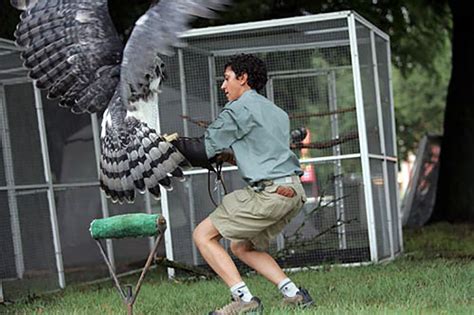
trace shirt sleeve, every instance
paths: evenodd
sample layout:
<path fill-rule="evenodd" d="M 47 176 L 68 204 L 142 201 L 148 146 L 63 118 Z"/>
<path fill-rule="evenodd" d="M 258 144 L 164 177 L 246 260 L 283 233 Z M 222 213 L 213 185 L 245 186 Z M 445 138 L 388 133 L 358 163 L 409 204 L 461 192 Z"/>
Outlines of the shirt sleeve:
<path fill-rule="evenodd" d="M 233 143 L 241 139 L 250 132 L 255 125 L 254 120 L 249 110 L 245 107 L 237 103 L 233 103 L 222 111 L 214 122 L 210 124 L 205 133 L 205 147 L 208 158 L 211 158 L 222 151 L 231 147 Z"/>

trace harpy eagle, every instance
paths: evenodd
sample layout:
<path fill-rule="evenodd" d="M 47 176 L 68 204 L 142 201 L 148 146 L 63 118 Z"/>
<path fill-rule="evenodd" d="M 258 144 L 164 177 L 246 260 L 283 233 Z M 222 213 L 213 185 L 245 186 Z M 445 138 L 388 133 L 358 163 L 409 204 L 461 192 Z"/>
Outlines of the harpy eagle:
<path fill-rule="evenodd" d="M 145 14 L 138 19 L 125 46 L 120 39 L 109 14 L 107 0 L 10 0 L 13 6 L 23 11 L 15 33 L 16 42 L 23 50 L 24 66 L 29 69 L 29 76 L 34 79 L 37 87 L 46 90 L 49 99 L 59 98 L 59 105 L 70 108 L 73 113 L 86 113 L 104 112 L 101 128 L 100 186 L 105 193 L 114 202 L 134 202 L 136 188 L 140 192 L 148 191 L 155 197 L 160 197 L 160 185 L 172 190 L 170 176 L 182 178 L 183 174 L 179 165 L 186 159 L 171 143 L 155 131 L 156 111 L 150 110 L 157 105 L 160 85 L 165 76 L 164 65 L 159 55 L 173 55 L 173 47 L 180 44 L 178 34 L 188 29 L 192 17 L 214 18 L 215 10 L 223 10 L 230 0 L 162 0 L 153 4 Z"/>

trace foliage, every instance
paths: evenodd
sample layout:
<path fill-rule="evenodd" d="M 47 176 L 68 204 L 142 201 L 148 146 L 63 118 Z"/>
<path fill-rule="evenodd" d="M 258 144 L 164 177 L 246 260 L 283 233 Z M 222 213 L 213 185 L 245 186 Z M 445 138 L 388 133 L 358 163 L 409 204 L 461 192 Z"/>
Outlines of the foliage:
<path fill-rule="evenodd" d="M 435 57 L 433 70 L 428 70 L 418 65 L 404 76 L 399 69 L 394 68 L 393 75 L 393 82 L 395 111 L 397 126 L 398 145 L 400 158 L 405 158 L 410 151 L 416 154 L 416 149 L 421 138 L 427 133 L 438 134 L 442 134 L 444 113 L 444 109 L 446 104 L 447 88 L 451 71 L 451 55 L 450 44 L 445 34 L 445 45 Z"/>

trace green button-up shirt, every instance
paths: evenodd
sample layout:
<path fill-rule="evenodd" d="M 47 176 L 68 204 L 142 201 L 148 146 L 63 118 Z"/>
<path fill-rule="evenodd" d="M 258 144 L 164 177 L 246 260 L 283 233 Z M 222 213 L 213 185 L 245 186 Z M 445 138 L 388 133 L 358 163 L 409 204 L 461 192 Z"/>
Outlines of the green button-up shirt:
<path fill-rule="evenodd" d="M 290 139 L 289 130 L 290 125 L 288 115 L 268 99 L 253 90 L 248 90 L 235 101 L 227 103 L 217 118 L 208 128 L 205 133 L 205 144 L 207 156 L 211 158 L 229 147 L 233 150 L 240 173 L 249 184 L 266 179 L 273 179 L 296 174 L 301 175 L 302 173 L 299 162 L 295 154 L 289 148 Z"/>

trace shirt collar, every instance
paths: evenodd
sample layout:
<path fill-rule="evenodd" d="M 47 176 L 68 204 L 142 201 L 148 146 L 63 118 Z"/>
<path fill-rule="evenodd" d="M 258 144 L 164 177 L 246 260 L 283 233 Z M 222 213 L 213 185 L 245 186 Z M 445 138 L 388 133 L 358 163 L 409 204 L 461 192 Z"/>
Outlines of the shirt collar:
<path fill-rule="evenodd" d="M 241 100 L 244 96 L 245 95 L 249 95 L 255 93 L 257 93 L 255 89 L 251 89 L 246 91 L 237 99 L 232 101 L 230 101 L 224 105 L 224 107 L 228 107 L 229 106 L 235 102 Z"/>

